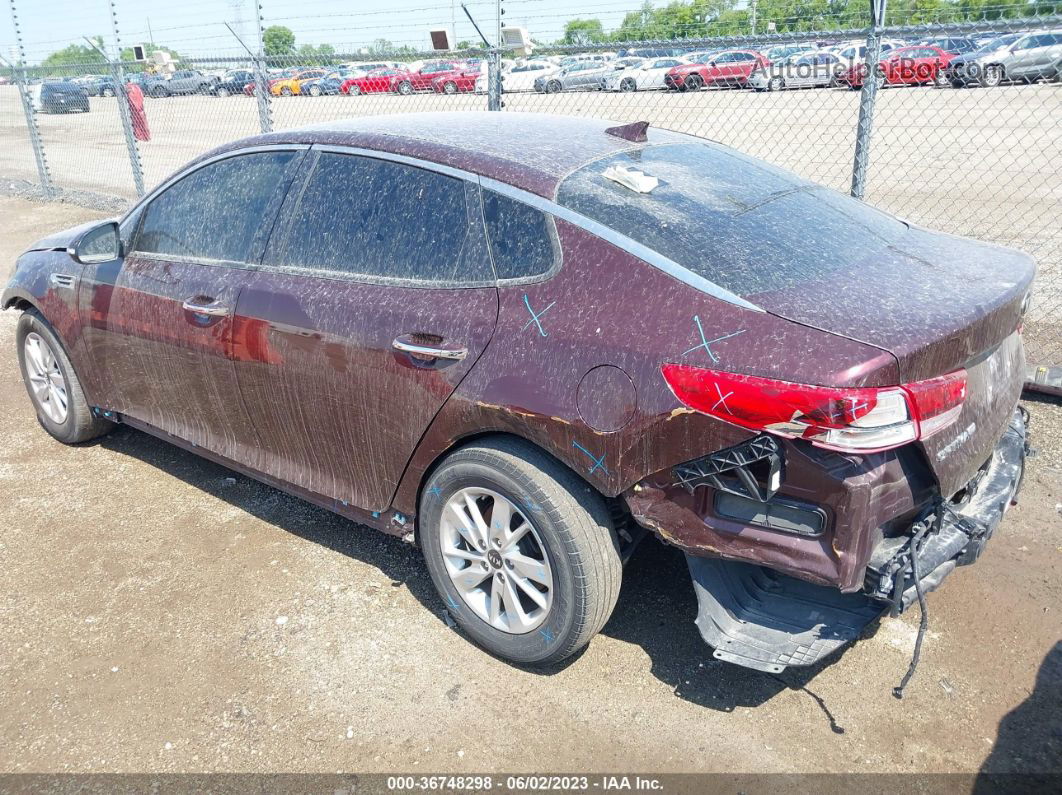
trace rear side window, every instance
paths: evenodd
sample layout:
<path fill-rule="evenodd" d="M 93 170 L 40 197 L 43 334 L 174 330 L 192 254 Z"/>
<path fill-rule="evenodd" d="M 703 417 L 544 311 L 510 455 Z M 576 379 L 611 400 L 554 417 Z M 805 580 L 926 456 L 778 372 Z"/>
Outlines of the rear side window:
<path fill-rule="evenodd" d="M 546 214 L 521 202 L 488 190 L 483 191 L 484 213 L 496 274 L 499 279 L 512 279 L 533 277 L 549 272 L 556 261 L 556 248 L 554 240 L 552 219 Z"/>
<path fill-rule="evenodd" d="M 202 167 L 166 189 L 148 204 L 142 214 L 142 221 L 134 247 L 138 252 L 206 260 L 249 262 L 253 256 L 251 248 L 269 203 L 285 183 L 287 167 L 295 156 L 294 151 L 275 151 L 235 156 Z"/>
<path fill-rule="evenodd" d="M 322 153 L 292 216 L 286 240 L 267 256 L 267 265 L 332 272 L 379 279 L 453 283 L 491 283 L 493 279 L 473 186 L 459 179 L 412 166 L 355 155 Z"/>
<path fill-rule="evenodd" d="M 899 240 L 908 230 L 904 223 L 857 200 L 804 181 L 794 175 L 721 146 L 695 143 L 645 147 L 595 161 L 568 176 L 560 185 L 557 202 L 644 245 L 689 270 L 740 296 L 799 286 L 833 276 L 842 285 L 859 276 L 852 266 Z M 638 170 L 660 181 L 649 193 L 640 193 L 606 178 L 602 173 L 611 166 Z"/>

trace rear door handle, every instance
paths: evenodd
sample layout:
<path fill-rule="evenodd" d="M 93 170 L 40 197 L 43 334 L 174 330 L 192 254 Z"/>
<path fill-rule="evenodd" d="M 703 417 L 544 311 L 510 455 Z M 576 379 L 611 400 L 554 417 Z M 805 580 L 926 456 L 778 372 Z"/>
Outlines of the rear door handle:
<path fill-rule="evenodd" d="M 411 335 L 402 335 L 394 340 L 392 344 L 393 348 L 398 351 L 427 358 L 434 358 L 460 361 L 467 357 L 469 349 L 462 347 L 456 347 L 437 345 L 427 345 L 414 342 Z"/>
<path fill-rule="evenodd" d="M 185 300 L 182 305 L 183 309 L 195 314 L 213 316 L 228 316 L 231 312 L 231 308 L 216 301 L 211 301 L 207 303 L 201 303 L 197 297 Z"/>

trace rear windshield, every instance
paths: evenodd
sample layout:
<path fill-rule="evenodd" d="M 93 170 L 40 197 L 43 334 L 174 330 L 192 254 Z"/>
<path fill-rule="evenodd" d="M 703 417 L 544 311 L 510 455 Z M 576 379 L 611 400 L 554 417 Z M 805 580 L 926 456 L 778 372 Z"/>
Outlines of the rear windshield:
<path fill-rule="evenodd" d="M 853 266 L 905 234 L 906 224 L 859 201 L 805 181 L 792 174 L 714 144 L 691 143 L 645 147 L 598 160 L 569 175 L 559 186 L 558 203 L 618 231 L 733 293 L 744 296 L 830 278 L 859 277 Z M 612 167 L 639 171 L 659 181 L 649 192 L 640 192 L 603 176 Z"/>

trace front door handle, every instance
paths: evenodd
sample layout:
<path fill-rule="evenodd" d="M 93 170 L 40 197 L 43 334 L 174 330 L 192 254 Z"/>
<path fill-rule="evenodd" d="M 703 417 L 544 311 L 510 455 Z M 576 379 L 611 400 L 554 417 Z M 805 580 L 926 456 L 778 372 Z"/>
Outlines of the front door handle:
<path fill-rule="evenodd" d="M 200 297 L 196 297 L 185 300 L 182 305 L 183 309 L 195 314 L 213 316 L 226 316 L 230 314 L 231 308 L 216 301 L 211 301 L 204 303 L 200 302 Z"/>
<path fill-rule="evenodd" d="M 414 341 L 413 335 L 404 335 L 395 339 L 392 344 L 393 348 L 398 351 L 420 357 L 458 361 L 462 360 L 468 356 L 468 349 L 463 347 L 455 347 L 435 344 L 427 345 Z"/>

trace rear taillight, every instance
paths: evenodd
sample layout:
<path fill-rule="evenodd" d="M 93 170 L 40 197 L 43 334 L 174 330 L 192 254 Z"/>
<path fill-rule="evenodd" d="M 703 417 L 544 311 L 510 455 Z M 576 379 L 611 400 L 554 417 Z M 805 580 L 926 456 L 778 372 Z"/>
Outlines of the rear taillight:
<path fill-rule="evenodd" d="M 874 452 L 894 448 L 913 440 L 928 437 L 953 421 L 961 410 L 966 388 L 966 372 L 962 370 L 936 378 L 900 386 L 854 388 L 824 387 L 731 373 L 678 364 L 663 364 L 661 373 L 677 398 L 690 408 L 749 429 L 760 430 L 791 438 L 801 438 L 821 447 L 846 452 Z"/>

